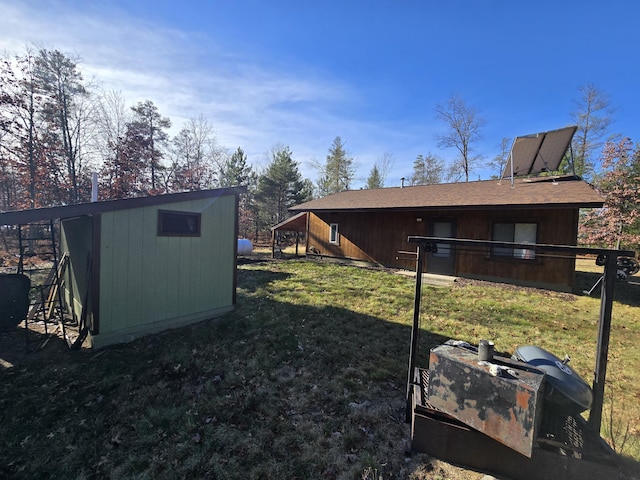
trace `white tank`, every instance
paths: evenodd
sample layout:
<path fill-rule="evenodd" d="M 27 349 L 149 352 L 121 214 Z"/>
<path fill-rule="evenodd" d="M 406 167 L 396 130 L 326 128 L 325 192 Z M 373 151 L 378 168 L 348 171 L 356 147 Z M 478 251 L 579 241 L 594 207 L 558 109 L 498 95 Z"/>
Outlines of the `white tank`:
<path fill-rule="evenodd" d="M 252 253 L 253 247 L 253 246 L 250 240 L 246 239 L 238 239 L 237 251 L 237 255 L 248 255 Z"/>

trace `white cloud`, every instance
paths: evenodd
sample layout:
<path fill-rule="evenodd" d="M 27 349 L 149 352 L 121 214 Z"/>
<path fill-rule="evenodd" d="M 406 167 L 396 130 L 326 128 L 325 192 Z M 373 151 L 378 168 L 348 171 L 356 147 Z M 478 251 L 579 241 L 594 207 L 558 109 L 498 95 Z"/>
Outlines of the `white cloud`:
<path fill-rule="evenodd" d="M 175 134 L 187 120 L 203 114 L 214 128 L 219 143 L 232 150 L 241 145 L 253 163 L 264 163 L 267 153 L 273 145 L 281 143 L 290 146 L 304 176 L 314 179 L 317 173 L 310 167 L 310 159 L 323 161 L 334 137 L 339 135 L 359 151 L 355 158 L 360 166 L 359 177 L 365 177 L 373 164 L 389 147 L 384 146 L 385 140 L 409 140 L 408 132 L 385 128 L 362 120 L 346 117 L 340 112 L 353 110 L 361 100 L 360 95 L 354 88 L 322 72 L 310 72 L 308 67 L 275 65 L 267 60 L 246 58 L 232 52 L 222 50 L 212 37 L 159 27 L 141 19 L 133 18 L 118 10 L 104 10 L 89 3 L 80 11 L 54 3 L 47 7 L 37 6 L 28 1 L 6 5 L 0 23 L 0 48 L 15 53 L 23 53 L 27 45 L 59 49 L 72 58 L 78 55 L 80 68 L 86 80 L 95 79 L 103 90 L 120 90 L 128 106 L 147 99 L 152 100 L 163 115 L 171 118 Z"/>

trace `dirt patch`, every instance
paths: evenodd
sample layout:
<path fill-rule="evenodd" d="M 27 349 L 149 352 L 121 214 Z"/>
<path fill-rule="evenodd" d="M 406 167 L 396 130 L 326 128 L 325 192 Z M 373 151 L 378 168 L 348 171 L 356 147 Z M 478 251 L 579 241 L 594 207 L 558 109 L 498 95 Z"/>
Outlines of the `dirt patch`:
<path fill-rule="evenodd" d="M 479 286 L 499 288 L 505 290 L 512 291 L 536 293 L 537 294 L 557 298 L 566 301 L 575 301 L 576 297 L 575 294 L 539 288 L 517 285 L 506 283 L 500 283 L 488 281 L 458 277 L 454 286 L 462 288 L 470 286 Z"/>
<path fill-rule="evenodd" d="M 56 363 L 72 353 L 63 335 L 62 325 L 59 323 L 29 322 L 27 330 L 23 321 L 16 327 L 0 332 L 0 367 L 7 368 L 38 360 L 45 360 L 51 363 Z M 77 327 L 69 325 L 64 327 L 68 338 L 75 339 L 78 334 Z M 85 350 L 90 348 L 86 339 L 80 348 Z"/>

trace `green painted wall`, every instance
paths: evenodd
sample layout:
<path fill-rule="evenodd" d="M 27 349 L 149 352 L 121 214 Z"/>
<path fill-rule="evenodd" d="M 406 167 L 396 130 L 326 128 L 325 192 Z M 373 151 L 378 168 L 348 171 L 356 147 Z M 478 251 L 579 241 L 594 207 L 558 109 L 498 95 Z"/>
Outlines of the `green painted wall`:
<path fill-rule="evenodd" d="M 92 247 L 92 217 L 84 216 L 71 219 L 62 219 L 61 224 L 61 252 L 69 253 L 69 262 L 63 277 L 64 283 L 63 294 L 68 310 L 72 311 L 76 321 L 80 318 L 88 287 L 87 281 L 87 266 L 88 256 Z"/>
<path fill-rule="evenodd" d="M 136 336 L 207 318 L 231 309 L 233 305 L 236 235 L 235 230 L 235 195 L 103 213 L 101 217 L 100 268 L 100 301 L 99 332 L 93 343 L 100 343 L 99 338 L 109 338 L 115 341 L 125 341 Z M 201 213 L 201 237 L 179 237 L 157 236 L 158 209 Z"/>

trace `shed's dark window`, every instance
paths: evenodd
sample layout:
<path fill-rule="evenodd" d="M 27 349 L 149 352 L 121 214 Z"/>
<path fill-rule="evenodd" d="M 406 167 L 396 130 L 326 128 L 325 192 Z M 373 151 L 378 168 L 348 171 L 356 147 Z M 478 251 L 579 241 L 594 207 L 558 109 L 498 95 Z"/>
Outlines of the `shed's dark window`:
<path fill-rule="evenodd" d="M 535 223 L 494 223 L 493 230 L 492 240 L 496 241 L 520 243 L 527 243 L 536 244 L 537 226 Z M 522 259 L 526 259 L 530 260 L 535 259 L 535 251 L 531 249 L 525 249 L 502 247 L 493 247 L 492 254 L 496 256 L 504 256 Z"/>
<path fill-rule="evenodd" d="M 158 236 L 200 236 L 201 226 L 201 213 L 160 210 L 158 212 Z"/>

